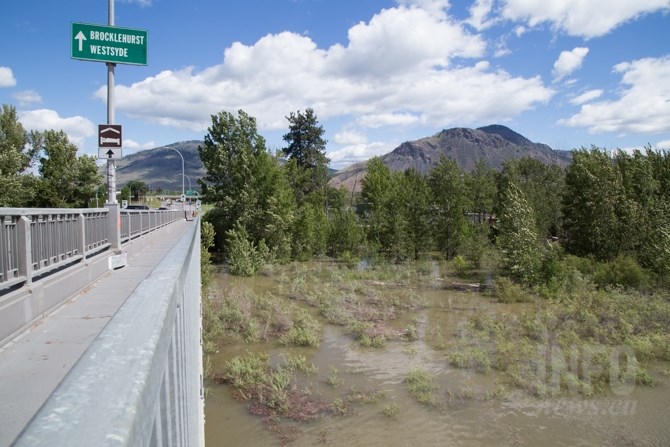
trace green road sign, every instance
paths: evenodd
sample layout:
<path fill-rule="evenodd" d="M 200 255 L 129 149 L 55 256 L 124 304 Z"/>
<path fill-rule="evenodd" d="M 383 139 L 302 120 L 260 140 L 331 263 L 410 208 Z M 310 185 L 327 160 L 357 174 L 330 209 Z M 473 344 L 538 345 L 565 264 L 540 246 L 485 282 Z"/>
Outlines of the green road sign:
<path fill-rule="evenodd" d="M 136 65 L 147 65 L 147 31 L 143 30 L 78 23 L 72 23 L 71 44 L 71 58 L 76 59 Z"/>
<path fill-rule="evenodd" d="M 186 195 L 197 195 L 197 191 L 193 190 L 187 190 L 186 193 Z"/>

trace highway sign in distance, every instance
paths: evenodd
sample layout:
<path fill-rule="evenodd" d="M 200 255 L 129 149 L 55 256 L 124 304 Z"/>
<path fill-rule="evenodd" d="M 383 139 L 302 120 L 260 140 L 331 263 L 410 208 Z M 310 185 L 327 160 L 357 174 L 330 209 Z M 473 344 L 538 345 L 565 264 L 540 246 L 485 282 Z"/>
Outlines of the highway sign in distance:
<path fill-rule="evenodd" d="M 75 59 L 137 65 L 147 65 L 147 31 L 135 29 L 79 23 L 72 23 L 71 44 L 71 57 Z"/>

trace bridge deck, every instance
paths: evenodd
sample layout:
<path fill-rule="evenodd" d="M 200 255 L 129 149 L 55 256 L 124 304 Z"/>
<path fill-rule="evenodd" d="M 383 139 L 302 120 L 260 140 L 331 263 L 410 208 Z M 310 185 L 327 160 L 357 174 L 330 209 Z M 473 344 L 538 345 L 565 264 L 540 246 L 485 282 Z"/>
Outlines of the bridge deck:
<path fill-rule="evenodd" d="M 186 231 L 189 225 L 195 225 L 193 221 L 180 221 L 162 228 L 124 247 L 128 254 L 127 265 L 120 269 L 110 271 L 97 281 L 66 301 L 64 305 L 8 343 L 0 348 L 0 447 L 10 445 L 42 405 L 132 292 L 153 270 Z"/>

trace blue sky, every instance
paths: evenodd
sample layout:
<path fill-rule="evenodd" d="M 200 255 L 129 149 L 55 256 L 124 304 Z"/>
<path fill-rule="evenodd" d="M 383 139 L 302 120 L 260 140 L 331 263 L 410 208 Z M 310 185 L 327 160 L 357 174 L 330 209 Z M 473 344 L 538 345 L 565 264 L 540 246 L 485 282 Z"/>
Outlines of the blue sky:
<path fill-rule="evenodd" d="M 650 146 L 670 150 L 670 0 L 385 0 L 248 0 L 235 2 L 215 0 L 115 0 L 115 25 L 148 30 L 148 66 L 117 65 L 115 122 L 123 125 L 124 153 L 205 137 L 213 113 L 242 110 L 257 118 L 259 130 L 271 151 L 282 147 L 289 113 L 312 107 L 326 131 L 327 151 L 335 168 L 389 152 L 403 142 L 429 136 L 447 128 L 503 124 L 537 142 L 563 150 L 593 145 L 609 149 Z M 0 103 L 15 105 L 26 129 L 63 129 L 84 154 L 97 154 L 96 126 L 106 122 L 106 64 L 70 59 L 71 21 L 107 25 L 107 0 L 5 0 L 0 17 Z"/>

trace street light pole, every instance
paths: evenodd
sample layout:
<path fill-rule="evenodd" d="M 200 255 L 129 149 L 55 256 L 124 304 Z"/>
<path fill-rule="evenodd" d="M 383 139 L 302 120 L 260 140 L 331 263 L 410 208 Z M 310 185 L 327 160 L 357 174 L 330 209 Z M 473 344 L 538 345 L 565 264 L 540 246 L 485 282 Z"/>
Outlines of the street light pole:
<path fill-rule="evenodd" d="M 187 174 L 186 177 L 189 182 L 189 190 L 193 191 L 192 190 L 192 185 L 190 177 Z"/>
<path fill-rule="evenodd" d="M 178 153 L 181 158 L 182 164 L 182 192 L 181 196 L 185 198 L 185 192 L 184 185 L 185 179 L 184 164 L 184 160 L 183 156 L 180 151 L 174 148 L 170 147 L 167 148 L 173 150 Z M 182 211 L 184 207 L 184 203 L 182 199 Z"/>

